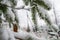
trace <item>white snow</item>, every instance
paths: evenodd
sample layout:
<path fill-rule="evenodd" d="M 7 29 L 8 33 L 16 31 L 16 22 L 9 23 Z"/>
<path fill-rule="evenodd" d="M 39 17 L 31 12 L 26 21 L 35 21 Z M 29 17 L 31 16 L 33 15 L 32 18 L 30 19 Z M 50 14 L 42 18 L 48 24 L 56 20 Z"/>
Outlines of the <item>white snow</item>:
<path fill-rule="evenodd" d="M 30 37 L 34 38 L 34 40 L 48 40 L 45 38 L 47 36 L 47 32 L 44 31 L 41 33 L 41 35 L 43 37 L 39 38 L 40 36 L 36 36 L 40 34 L 36 34 L 31 32 L 28 33 L 28 32 L 24 31 L 24 30 L 27 30 L 27 27 L 29 27 L 27 26 L 29 22 L 29 25 L 32 32 L 32 25 L 34 25 L 31 19 L 31 13 L 28 11 L 23 9 L 20 10 L 17 10 L 16 14 L 17 13 L 17 16 L 19 21 L 19 25 L 20 25 L 21 30 L 19 30 L 19 32 L 15 33 L 15 32 L 13 32 L 10 30 L 9 26 L 4 25 L 0 28 L 0 33 L 2 33 L 2 34 L 0 34 L 1 36 L 0 37 L 3 37 L 3 39 L 0 40 L 8 40 L 9 38 L 11 38 L 11 40 L 15 40 L 15 38 L 13 37 L 22 38 L 22 39 L 28 39 Z M 55 7 L 56 15 L 57 16 L 57 23 L 58 23 L 58 25 L 60 25 L 60 5 L 59 4 L 60 4 L 60 0 L 50 0 L 53 6 L 52 7 L 54 6 Z M 59 29 L 58 26 L 56 24 L 54 24 L 55 23 L 55 16 L 54 16 L 53 8 L 50 11 L 47 11 L 49 16 L 52 23 L 52 26 L 54 26 L 56 29 Z M 41 19 L 40 20 L 37 13 L 37 21 L 38 21 L 37 23 L 38 23 L 38 26 L 42 26 L 43 29 L 47 28 L 46 24 L 45 23 L 44 20 Z M 17 6 L 16 7 L 22 7 L 25 6 L 25 5 L 22 0 L 18 0 Z M 12 16 L 10 15 L 12 18 L 14 20 L 15 17 L 14 17 L 14 14 L 11 11 L 10 12 L 8 12 L 9 14 L 12 13 Z M 27 18 L 27 14 L 28 14 L 30 19 Z M 25 8 L 27 8 L 27 6 Z M 2 32 L 2 31 L 4 31 Z M 30 20 L 30 21 L 29 21 Z M 40 27 L 39 28 L 40 28 Z"/>

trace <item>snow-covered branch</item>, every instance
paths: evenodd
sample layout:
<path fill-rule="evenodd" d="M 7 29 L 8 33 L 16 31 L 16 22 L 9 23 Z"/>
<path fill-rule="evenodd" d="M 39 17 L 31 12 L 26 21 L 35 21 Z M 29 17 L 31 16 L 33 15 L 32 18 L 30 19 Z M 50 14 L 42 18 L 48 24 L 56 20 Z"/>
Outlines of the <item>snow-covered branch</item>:
<path fill-rule="evenodd" d="M 31 33 L 26 32 L 21 30 L 21 31 L 16 33 L 15 31 L 14 34 L 15 38 L 20 39 L 24 39 L 25 40 L 29 38 L 32 38 L 34 40 L 41 40 L 41 38 L 37 37 L 33 32 Z"/>
<path fill-rule="evenodd" d="M 32 8 L 36 6 L 28 7 L 23 6 L 21 7 L 14 7 L 6 5 L 7 4 L 0 3 L 1 5 L 0 6 L 3 5 L 10 8 L 18 10 L 23 9 L 28 10 L 28 11 Z"/>

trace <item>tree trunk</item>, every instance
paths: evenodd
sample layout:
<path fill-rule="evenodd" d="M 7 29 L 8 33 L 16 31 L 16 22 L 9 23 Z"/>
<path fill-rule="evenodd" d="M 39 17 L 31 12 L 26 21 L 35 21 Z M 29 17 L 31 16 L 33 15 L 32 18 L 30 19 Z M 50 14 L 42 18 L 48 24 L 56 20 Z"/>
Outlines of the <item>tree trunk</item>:
<path fill-rule="evenodd" d="M 13 30 L 14 32 L 18 32 L 18 28 L 17 24 L 13 24 Z"/>

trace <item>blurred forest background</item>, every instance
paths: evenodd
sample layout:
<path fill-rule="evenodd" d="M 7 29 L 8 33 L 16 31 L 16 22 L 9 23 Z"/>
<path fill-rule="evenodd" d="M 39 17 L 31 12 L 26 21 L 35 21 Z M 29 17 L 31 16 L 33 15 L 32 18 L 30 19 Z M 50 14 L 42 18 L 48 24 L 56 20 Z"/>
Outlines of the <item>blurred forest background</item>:
<path fill-rule="evenodd" d="M 60 5 L 60 0 L 0 0 L 0 40 L 60 40 L 60 6 L 59 3 Z"/>

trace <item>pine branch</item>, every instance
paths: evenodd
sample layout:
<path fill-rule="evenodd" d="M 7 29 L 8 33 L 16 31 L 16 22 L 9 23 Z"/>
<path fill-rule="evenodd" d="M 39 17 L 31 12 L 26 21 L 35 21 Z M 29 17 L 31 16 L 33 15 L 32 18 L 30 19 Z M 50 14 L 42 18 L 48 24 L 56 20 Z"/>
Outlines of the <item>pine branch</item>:
<path fill-rule="evenodd" d="M 11 6 L 6 5 L 7 4 L 0 3 L 2 5 L 4 5 L 7 7 L 18 10 L 23 9 L 28 10 L 28 12 L 31 8 L 35 7 L 33 6 L 29 8 L 23 8 L 26 6 L 16 8 Z"/>

